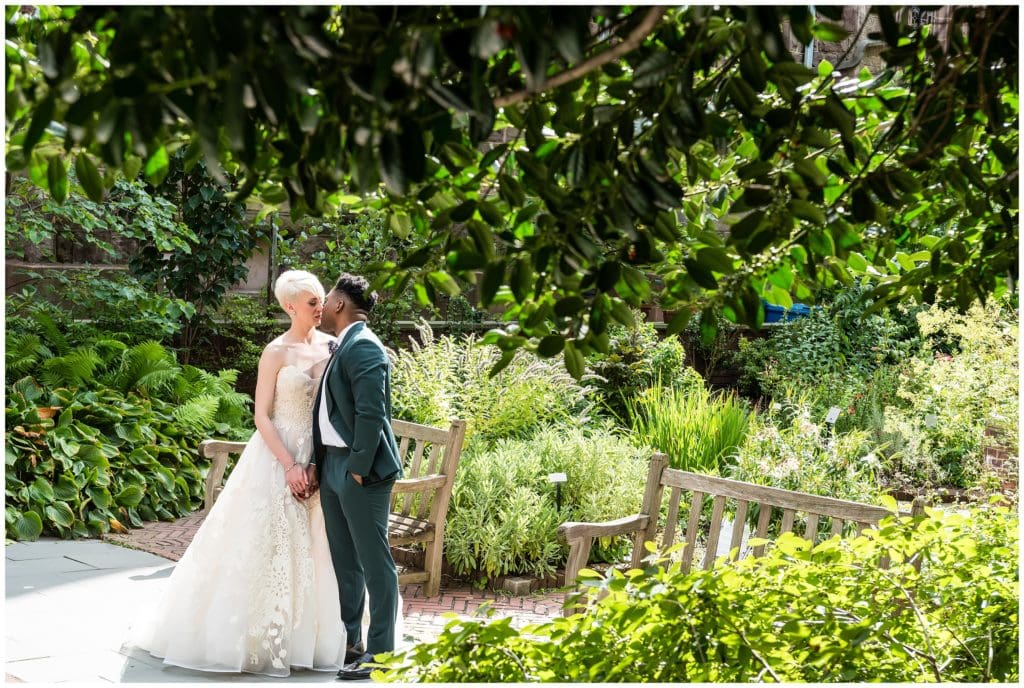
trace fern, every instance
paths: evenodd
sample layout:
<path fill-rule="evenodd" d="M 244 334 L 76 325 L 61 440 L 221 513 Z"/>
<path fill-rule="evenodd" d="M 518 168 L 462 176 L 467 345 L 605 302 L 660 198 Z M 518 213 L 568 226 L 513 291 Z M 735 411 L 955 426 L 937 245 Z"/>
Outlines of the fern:
<path fill-rule="evenodd" d="M 47 387 L 65 387 L 74 388 L 83 386 L 93 381 L 95 372 L 102 362 L 95 350 L 88 346 L 80 346 L 63 356 L 51 358 L 44 362 L 40 378 Z"/>
<path fill-rule="evenodd" d="M 210 394 L 195 397 L 174 409 L 173 415 L 176 420 L 197 430 L 208 430 L 214 425 L 217 414 L 221 404 L 221 398 L 215 395 Z"/>
<path fill-rule="evenodd" d="M 162 345 L 154 341 L 147 341 L 123 351 L 120 365 L 110 380 L 110 385 L 123 393 L 137 391 L 147 395 L 158 395 L 162 392 L 172 390 L 176 379 L 182 372 L 171 355 Z"/>
<path fill-rule="evenodd" d="M 93 342 L 92 345 L 101 359 L 104 366 L 109 366 L 120 357 L 127 348 L 126 344 L 120 341 L 112 339 L 100 339 Z"/>
<path fill-rule="evenodd" d="M 40 310 L 35 310 L 29 315 L 39 326 L 42 331 L 44 339 L 49 343 L 58 355 L 63 356 L 70 352 L 71 346 L 54 319 L 50 314 Z"/>
<path fill-rule="evenodd" d="M 219 400 L 213 422 L 218 432 L 229 432 L 224 427 L 239 428 L 249 425 L 248 418 L 250 412 L 251 396 L 234 390 L 234 384 L 237 377 L 237 370 L 223 370 L 213 374 L 195 367 L 187 365 L 182 367 L 181 373 L 175 381 L 172 396 L 177 403 L 185 405 L 198 398 L 214 397 Z"/>
<path fill-rule="evenodd" d="M 5 366 L 8 377 L 16 377 L 34 372 L 41 361 L 52 357 L 52 352 L 45 346 L 37 335 L 29 333 L 17 334 L 8 333 L 6 337 Z"/>
<path fill-rule="evenodd" d="M 246 394 L 234 391 L 230 391 L 219 396 L 220 400 L 220 407 L 216 419 L 218 423 L 226 423 L 233 426 L 241 425 L 245 417 L 249 411 L 249 405 L 252 399 Z"/>

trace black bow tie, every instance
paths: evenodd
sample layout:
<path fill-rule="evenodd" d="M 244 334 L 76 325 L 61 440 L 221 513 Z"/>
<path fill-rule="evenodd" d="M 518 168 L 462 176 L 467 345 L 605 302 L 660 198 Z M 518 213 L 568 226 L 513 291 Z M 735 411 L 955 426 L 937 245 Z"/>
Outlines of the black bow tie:
<path fill-rule="evenodd" d="M 332 340 L 328 342 L 328 346 L 329 354 L 333 355 L 339 346 L 337 340 Z"/>

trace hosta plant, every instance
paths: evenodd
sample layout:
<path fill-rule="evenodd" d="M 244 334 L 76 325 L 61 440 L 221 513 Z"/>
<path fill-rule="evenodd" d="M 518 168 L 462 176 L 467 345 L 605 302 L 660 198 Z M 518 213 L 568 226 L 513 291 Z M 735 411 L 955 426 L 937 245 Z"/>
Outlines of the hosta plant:
<path fill-rule="evenodd" d="M 170 353 L 154 342 L 130 347 L 110 339 L 41 360 L 36 376 L 24 376 L 8 387 L 6 396 L 5 473 L 6 500 L 5 521 L 8 538 L 31 541 L 44 534 L 68 537 L 94 536 L 115 529 L 141 525 L 144 520 L 169 519 L 188 514 L 201 504 L 206 466 L 197 455 L 198 442 L 209 436 L 241 439 L 249 422 L 248 398 L 233 391 L 234 371 L 222 371 L 217 376 L 189 366 L 179 367 Z"/>

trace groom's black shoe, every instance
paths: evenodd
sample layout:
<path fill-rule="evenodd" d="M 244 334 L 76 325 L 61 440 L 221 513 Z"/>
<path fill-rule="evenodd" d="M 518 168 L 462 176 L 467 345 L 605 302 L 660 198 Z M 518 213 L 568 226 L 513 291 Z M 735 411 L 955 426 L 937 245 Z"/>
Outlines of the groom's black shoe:
<path fill-rule="evenodd" d="M 337 674 L 337 678 L 343 680 L 368 680 L 373 670 L 368 664 L 373 663 L 373 655 L 367 652 L 354 661 L 344 666 Z"/>
<path fill-rule="evenodd" d="M 361 642 L 353 645 L 349 645 L 346 650 L 344 661 L 345 665 L 351 664 L 362 657 L 366 652 L 365 647 Z"/>

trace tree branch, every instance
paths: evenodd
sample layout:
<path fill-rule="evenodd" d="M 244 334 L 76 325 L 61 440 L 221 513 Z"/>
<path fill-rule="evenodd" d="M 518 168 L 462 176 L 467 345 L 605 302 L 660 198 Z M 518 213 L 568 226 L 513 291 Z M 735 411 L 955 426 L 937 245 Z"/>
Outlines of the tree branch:
<path fill-rule="evenodd" d="M 623 42 L 608 50 L 592 57 L 570 69 L 555 75 L 546 81 L 536 90 L 529 89 L 498 97 L 494 101 L 495 107 L 503 107 L 521 102 L 540 93 L 560 86 L 580 78 L 586 74 L 636 49 L 650 33 L 666 12 L 666 7 L 652 7 L 641 22 L 627 37 Z"/>

